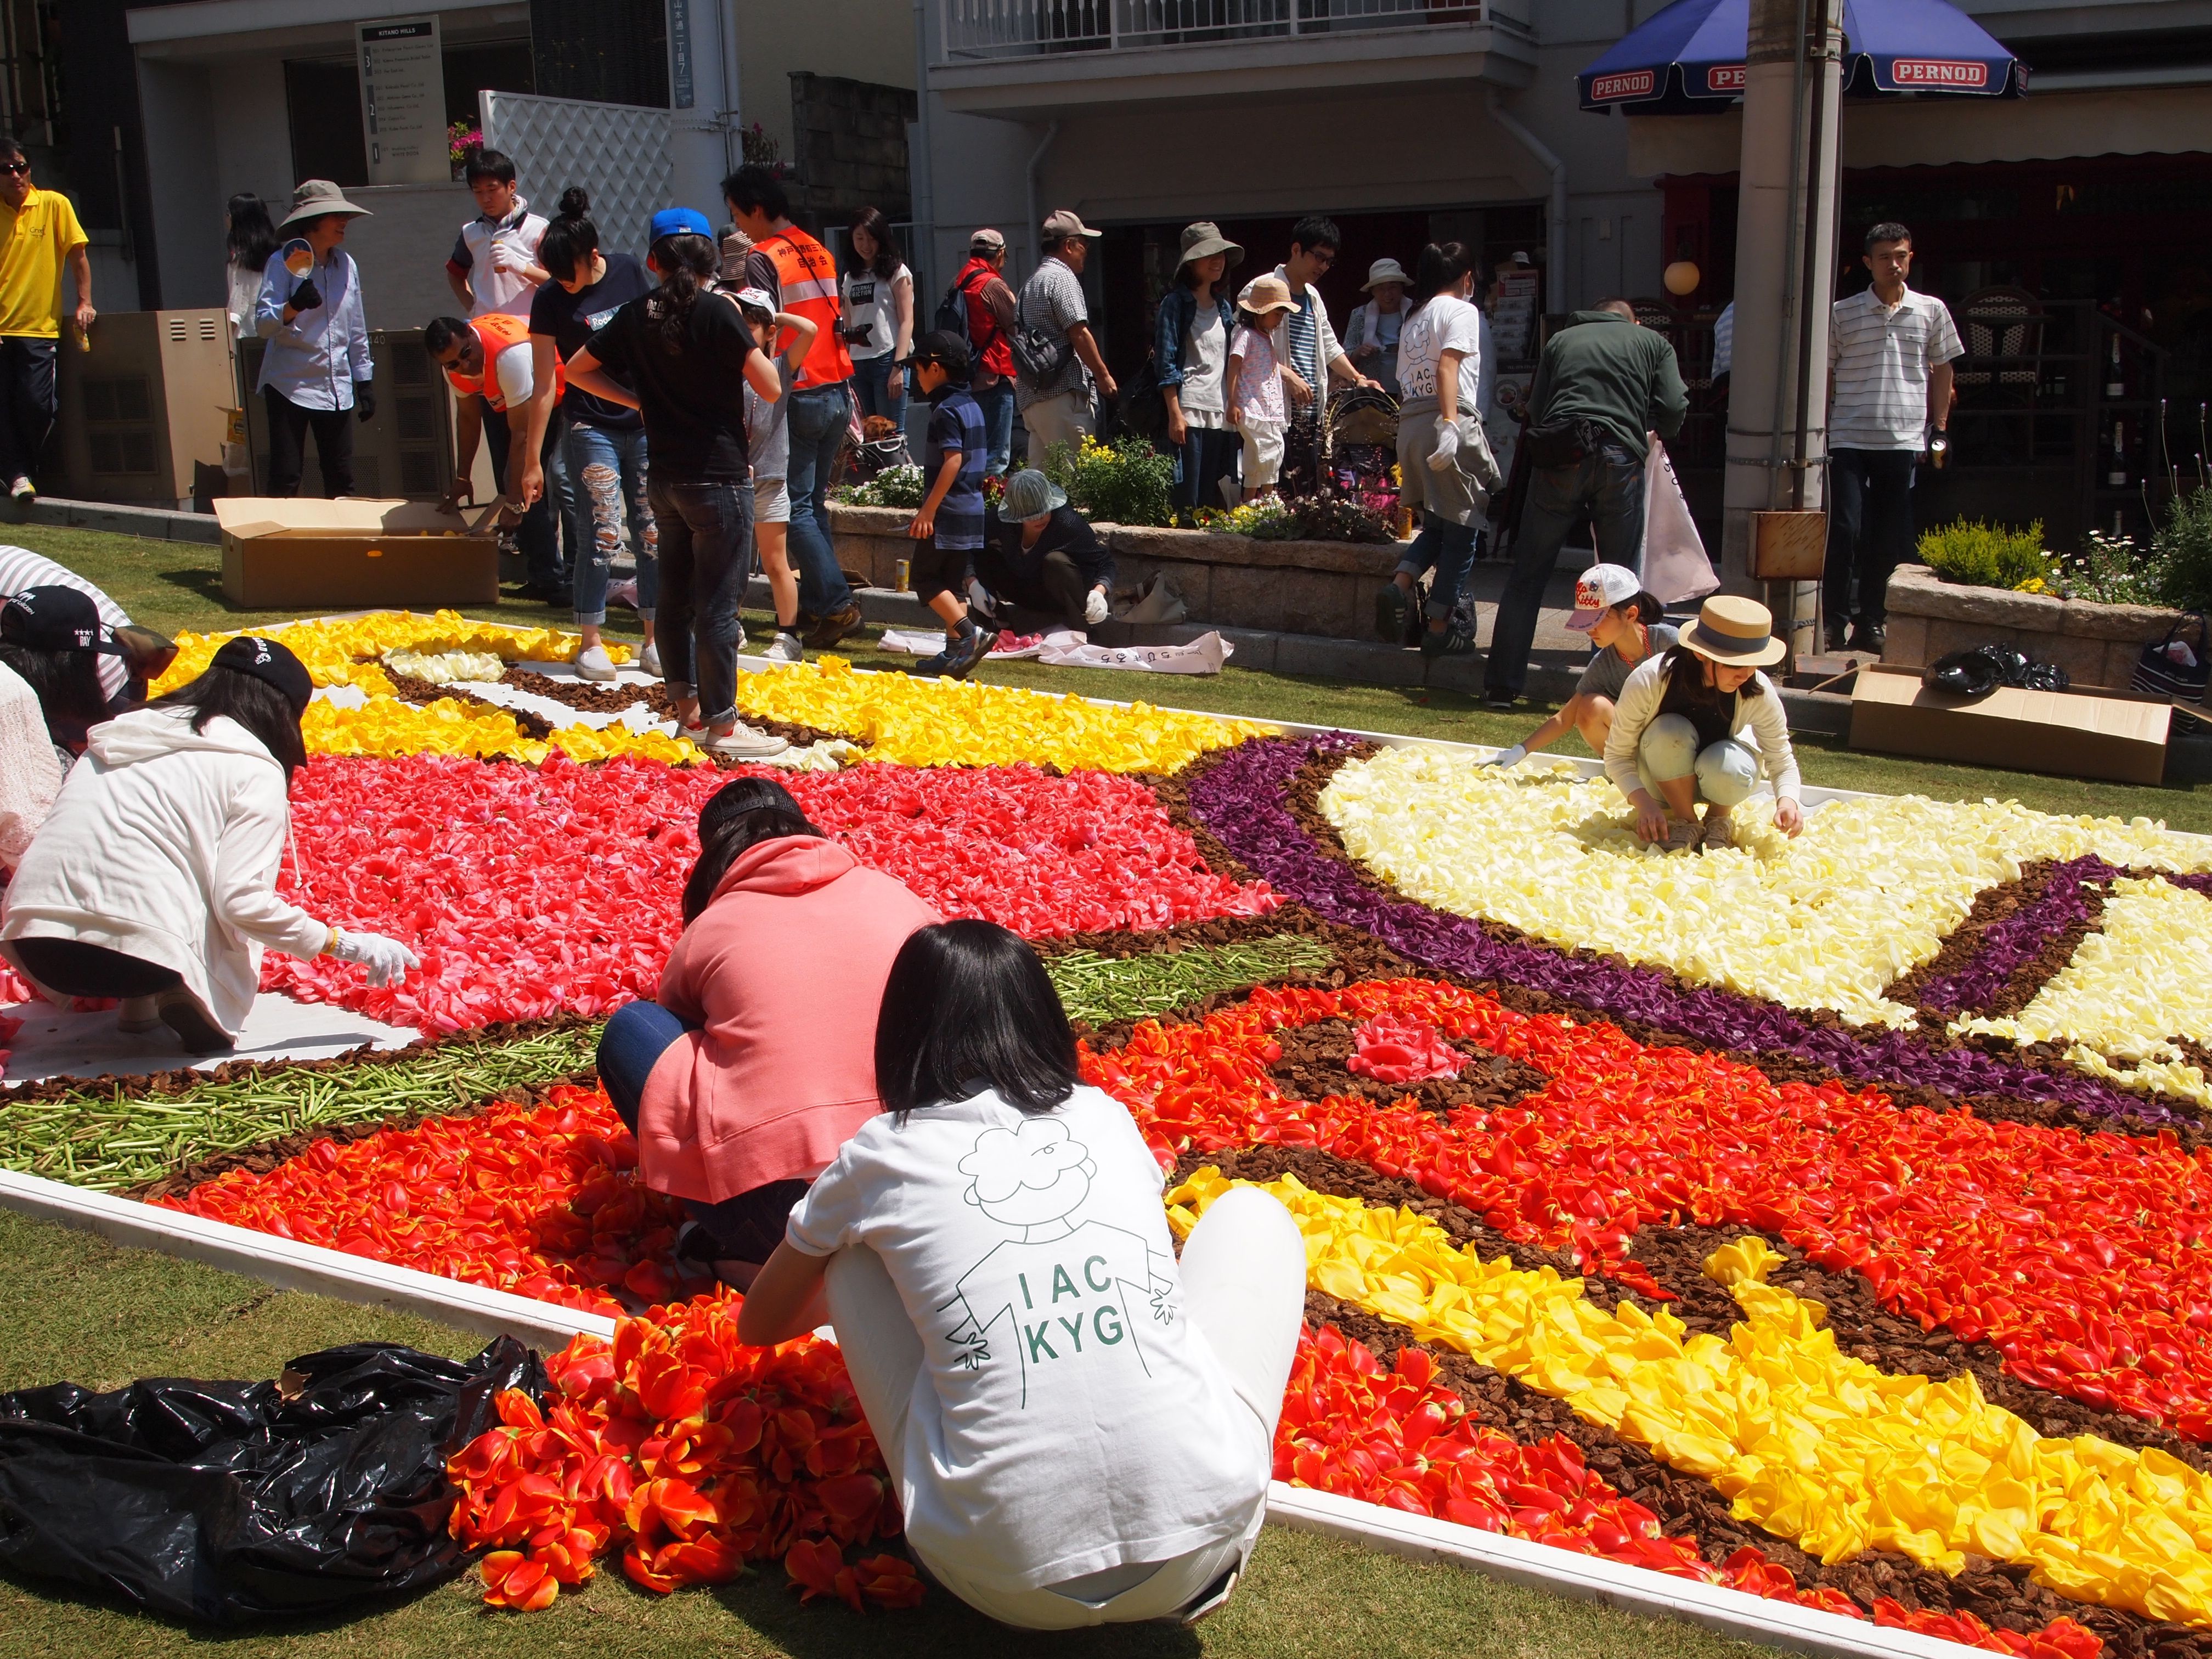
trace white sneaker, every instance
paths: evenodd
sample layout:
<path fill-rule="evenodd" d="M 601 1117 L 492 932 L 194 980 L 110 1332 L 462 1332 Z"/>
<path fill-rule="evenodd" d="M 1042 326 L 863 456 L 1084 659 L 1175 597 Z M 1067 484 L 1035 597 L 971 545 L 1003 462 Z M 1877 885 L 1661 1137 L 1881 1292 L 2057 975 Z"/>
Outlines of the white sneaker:
<path fill-rule="evenodd" d="M 793 664 L 802 663 L 805 659 L 804 647 L 796 635 L 787 631 L 780 630 L 773 641 L 762 653 L 765 659 L 773 662 Z"/>
<path fill-rule="evenodd" d="M 13 499 L 20 502 L 33 500 L 36 495 L 36 489 L 32 480 L 27 476 L 17 475 L 10 483 L 10 495 Z"/>
<path fill-rule="evenodd" d="M 724 732 L 710 734 L 703 746 L 714 757 L 744 761 L 763 759 L 782 754 L 790 747 L 785 738 L 762 732 L 740 723 Z"/>
<path fill-rule="evenodd" d="M 603 645 L 594 645 L 583 649 L 575 659 L 574 665 L 579 678 L 586 681 L 606 683 L 617 679 L 617 670 L 608 653 Z"/>
<path fill-rule="evenodd" d="M 737 628 L 733 650 L 741 653 L 746 650 L 748 640 L 741 622 Z"/>
<path fill-rule="evenodd" d="M 657 678 L 661 677 L 663 672 L 661 658 L 658 645 L 655 641 L 644 646 L 638 659 L 641 670 L 647 675 Z"/>

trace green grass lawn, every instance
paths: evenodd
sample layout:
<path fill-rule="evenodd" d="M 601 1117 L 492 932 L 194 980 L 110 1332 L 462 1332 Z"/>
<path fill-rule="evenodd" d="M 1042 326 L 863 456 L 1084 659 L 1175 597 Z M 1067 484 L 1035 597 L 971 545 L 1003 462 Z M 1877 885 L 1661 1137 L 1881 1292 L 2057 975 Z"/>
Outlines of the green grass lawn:
<path fill-rule="evenodd" d="M 0 1573 L 0 1653 L 119 1659 L 218 1653 L 252 1659 L 395 1659 L 415 1655 L 627 1659 L 674 1653 L 829 1659 L 891 1650 L 905 1659 L 981 1659 L 1048 1650 L 1073 1656 L 1250 1655 L 1284 1659 L 1386 1659 L 1462 1655 L 1508 1659 L 1747 1659 L 1759 1650 L 1673 1622 L 1646 1620 L 1508 1585 L 1451 1567 L 1419 1564 L 1308 1534 L 1270 1528 L 1244 1585 L 1225 1611 L 1194 1632 L 1144 1626 L 1046 1638 L 1003 1631 L 936 1592 L 915 1612 L 857 1617 L 841 1606 L 800 1607 L 779 1567 L 757 1568 L 732 1587 L 656 1596 L 634 1588 L 616 1566 L 542 1615 L 515 1615 L 483 1607 L 474 1576 L 416 1597 L 264 1632 L 217 1634 L 176 1626 L 129 1611 L 121 1601 Z M 112 1247 L 95 1237 L 0 1212 L 0 1259 L 9 1262 L 12 1290 L 0 1304 L 0 1390 L 65 1379 L 108 1389 L 141 1375 L 271 1376 L 293 1356 L 351 1340 L 388 1340 L 459 1358 L 476 1352 L 479 1340 L 414 1317 L 270 1288 L 204 1266 Z"/>

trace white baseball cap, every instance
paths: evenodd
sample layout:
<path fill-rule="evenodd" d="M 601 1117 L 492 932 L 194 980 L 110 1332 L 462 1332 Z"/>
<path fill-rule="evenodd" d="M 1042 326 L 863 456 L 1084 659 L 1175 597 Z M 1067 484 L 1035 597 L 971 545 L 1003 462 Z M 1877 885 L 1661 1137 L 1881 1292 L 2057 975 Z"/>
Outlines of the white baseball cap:
<path fill-rule="evenodd" d="M 1635 597 L 1642 590 L 1640 578 L 1629 568 L 1610 563 L 1596 563 L 1583 573 L 1577 583 L 1574 611 L 1566 626 L 1582 633 L 1592 630 L 1607 611 Z"/>

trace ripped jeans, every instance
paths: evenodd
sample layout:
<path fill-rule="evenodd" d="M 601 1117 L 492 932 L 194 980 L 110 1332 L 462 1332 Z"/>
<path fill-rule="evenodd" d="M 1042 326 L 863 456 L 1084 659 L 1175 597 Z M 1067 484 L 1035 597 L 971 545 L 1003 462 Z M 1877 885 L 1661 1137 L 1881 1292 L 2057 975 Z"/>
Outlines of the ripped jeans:
<path fill-rule="evenodd" d="M 657 527 L 647 501 L 647 435 L 642 428 L 607 428 L 576 421 L 567 434 L 567 459 L 575 495 L 574 600 L 575 622 L 597 625 L 605 623 L 611 564 L 621 546 L 622 528 L 626 514 L 637 570 L 637 609 L 641 618 L 649 622 L 655 615 L 659 582 Z"/>

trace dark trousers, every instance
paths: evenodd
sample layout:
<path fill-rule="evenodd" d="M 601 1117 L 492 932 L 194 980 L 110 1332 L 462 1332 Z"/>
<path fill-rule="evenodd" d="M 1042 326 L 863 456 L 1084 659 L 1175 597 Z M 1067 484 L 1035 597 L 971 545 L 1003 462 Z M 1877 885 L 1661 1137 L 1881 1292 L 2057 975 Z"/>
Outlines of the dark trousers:
<path fill-rule="evenodd" d="M 565 416 L 557 405 L 550 414 L 540 450 L 540 461 L 545 475 L 545 489 L 516 527 L 516 544 L 526 562 L 526 581 L 533 587 L 554 590 L 568 588 L 570 567 L 561 556 L 559 525 L 573 517 L 574 507 L 564 459 Z M 512 434 L 507 414 L 483 404 L 483 428 L 495 483 L 503 494 L 508 488 L 507 474 Z"/>
<path fill-rule="evenodd" d="M 963 599 L 970 564 L 982 556 L 981 550 L 942 548 L 934 534 L 911 544 L 908 562 L 908 586 L 917 599 L 926 605 L 940 593 L 949 593 Z"/>
<path fill-rule="evenodd" d="M 80 940 L 33 936 L 15 940 L 15 951 L 26 972 L 47 988 L 62 995 L 81 998 L 126 998 L 152 995 L 181 983 L 179 975 L 174 969 Z"/>
<path fill-rule="evenodd" d="M 1176 453 L 1177 471 L 1170 502 L 1178 508 L 1226 509 L 1220 489 L 1221 481 L 1234 477 L 1241 448 L 1241 435 L 1236 428 L 1205 429 L 1189 426 L 1184 444 Z"/>
<path fill-rule="evenodd" d="M 664 678 L 673 692 L 696 691 L 702 724 L 712 726 L 734 720 L 737 644 L 740 630 L 739 606 L 750 550 L 753 490 L 750 483 L 678 482 L 649 471 L 648 498 L 659 533 L 660 584 L 656 636 L 662 659 Z"/>
<path fill-rule="evenodd" d="M 1529 655 L 1546 589 L 1566 534 L 1585 513 L 1593 522 L 1599 562 L 1621 564 L 1641 573 L 1644 522 L 1644 460 L 1618 443 L 1606 442 L 1572 466 L 1532 471 L 1520 526 L 1511 546 L 1512 566 L 1498 610 L 1486 672 L 1486 693 L 1517 697 L 1525 684 Z"/>
<path fill-rule="evenodd" d="M 299 495 L 305 461 L 305 440 L 312 429 L 325 496 L 333 498 L 353 493 L 355 482 L 353 459 L 355 415 L 351 410 L 328 411 L 305 408 L 291 402 L 272 386 L 263 389 L 269 428 L 269 494 L 274 497 L 289 498 Z"/>
<path fill-rule="evenodd" d="M 1824 571 L 1824 610 L 1829 629 L 1839 629 L 1849 617 L 1869 626 L 1886 623 L 1886 586 L 1895 568 L 1912 556 L 1915 538 L 1911 492 L 1917 453 L 1840 448 L 1830 452 L 1828 541 Z M 1858 583 L 1855 604 L 1852 588 L 1855 575 Z"/>
<path fill-rule="evenodd" d="M 598 1052 L 598 1068 L 602 1084 L 622 1121 L 635 1132 L 639 1122 L 643 1090 L 653 1068 L 664 1052 L 692 1028 L 655 1002 L 639 1001 L 618 1010 L 605 1024 Z M 787 1216 L 811 1183 L 796 1179 L 771 1182 L 719 1202 L 686 1199 L 687 1209 L 713 1243 L 715 1258 L 763 1263 L 783 1239 Z"/>
<path fill-rule="evenodd" d="M 27 337 L 0 337 L 0 489 L 19 477 L 33 477 L 58 414 L 57 341 Z"/>
<path fill-rule="evenodd" d="M 978 579 L 995 599 L 1049 618 L 1054 624 L 1083 628 L 1085 624 L 1085 606 L 1091 585 L 1072 557 L 1063 550 L 1048 551 L 1042 557 L 1010 558 L 994 541 L 974 555 Z"/>

